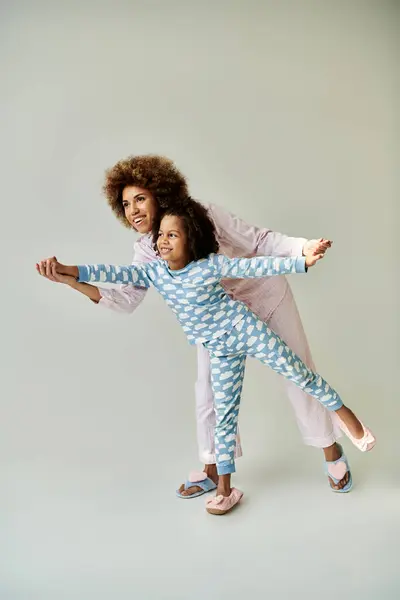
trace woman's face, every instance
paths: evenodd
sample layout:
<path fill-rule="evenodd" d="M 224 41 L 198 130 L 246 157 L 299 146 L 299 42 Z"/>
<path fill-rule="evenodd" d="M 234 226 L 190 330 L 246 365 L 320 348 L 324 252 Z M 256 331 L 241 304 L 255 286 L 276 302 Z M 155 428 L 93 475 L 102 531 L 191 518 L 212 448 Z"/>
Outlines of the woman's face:
<path fill-rule="evenodd" d="M 126 186 L 123 191 L 122 196 L 122 202 L 124 209 L 126 218 L 130 225 L 139 233 L 144 234 L 151 232 L 153 221 L 157 213 L 157 203 L 152 193 L 149 191 L 143 188 L 135 186 Z"/>

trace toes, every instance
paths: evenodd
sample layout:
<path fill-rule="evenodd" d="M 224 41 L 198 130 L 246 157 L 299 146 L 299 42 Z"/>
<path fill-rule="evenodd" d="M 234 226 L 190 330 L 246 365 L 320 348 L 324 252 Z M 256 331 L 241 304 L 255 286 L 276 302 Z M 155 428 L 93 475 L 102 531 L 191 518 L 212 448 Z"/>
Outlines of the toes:
<path fill-rule="evenodd" d="M 329 482 L 330 485 L 332 489 L 337 490 L 341 490 L 345 487 L 346 487 L 350 480 L 350 474 L 348 470 L 343 477 L 339 482 L 335 484 L 331 477 L 328 476 Z"/>
<path fill-rule="evenodd" d="M 183 484 L 182 484 L 179 489 L 178 492 L 183 496 L 191 495 L 187 492 L 192 488 L 185 489 L 185 485 Z"/>
<path fill-rule="evenodd" d="M 185 490 L 185 485 L 183 482 L 182 484 L 178 491 L 181 495 L 182 496 L 188 496 L 187 490 Z"/>
<path fill-rule="evenodd" d="M 335 484 L 333 480 L 332 480 L 330 476 L 329 478 L 329 482 L 332 489 L 341 489 L 338 486 L 338 484 Z"/>
<path fill-rule="evenodd" d="M 347 472 L 339 483 L 339 489 L 343 489 L 348 483 L 349 479 L 349 473 Z"/>
<path fill-rule="evenodd" d="M 184 489 L 184 486 L 180 486 L 183 488 L 182 491 L 180 489 L 180 493 L 184 496 L 190 496 L 202 490 L 201 489 L 201 488 L 197 486 L 193 486 L 186 489 Z"/>

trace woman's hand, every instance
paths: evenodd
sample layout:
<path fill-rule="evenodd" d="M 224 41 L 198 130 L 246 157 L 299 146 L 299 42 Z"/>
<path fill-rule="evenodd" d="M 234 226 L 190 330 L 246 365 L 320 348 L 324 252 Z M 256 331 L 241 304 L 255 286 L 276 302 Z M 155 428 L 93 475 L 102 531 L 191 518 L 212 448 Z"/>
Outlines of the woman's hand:
<path fill-rule="evenodd" d="M 322 238 L 316 239 L 309 240 L 304 244 L 303 249 L 303 255 L 306 256 L 311 253 L 323 254 L 324 255 L 328 249 L 332 246 L 332 241 Z"/>

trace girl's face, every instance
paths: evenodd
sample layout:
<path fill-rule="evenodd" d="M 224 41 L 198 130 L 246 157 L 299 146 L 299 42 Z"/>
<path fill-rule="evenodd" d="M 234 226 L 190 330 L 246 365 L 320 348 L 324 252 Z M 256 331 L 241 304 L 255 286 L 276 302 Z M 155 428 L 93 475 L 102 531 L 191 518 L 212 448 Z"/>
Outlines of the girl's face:
<path fill-rule="evenodd" d="M 167 214 L 162 220 L 160 224 L 160 228 L 157 241 L 157 248 L 161 257 L 168 262 L 170 269 L 177 270 L 184 268 L 190 261 L 189 252 L 187 246 L 187 236 L 181 218 Z"/>
<path fill-rule="evenodd" d="M 122 196 L 122 202 L 124 209 L 126 218 L 130 225 L 138 232 L 144 234 L 151 232 L 152 224 L 157 212 L 157 203 L 152 193 L 149 191 L 143 188 L 135 186 L 126 186 L 123 191 Z"/>

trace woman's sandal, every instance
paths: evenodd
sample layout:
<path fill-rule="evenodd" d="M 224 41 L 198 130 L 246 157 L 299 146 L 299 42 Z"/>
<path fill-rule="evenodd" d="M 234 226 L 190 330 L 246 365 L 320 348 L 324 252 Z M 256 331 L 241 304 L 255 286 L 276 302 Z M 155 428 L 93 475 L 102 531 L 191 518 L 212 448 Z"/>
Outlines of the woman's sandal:
<path fill-rule="evenodd" d="M 342 447 L 337 443 L 338 448 L 341 450 L 341 454 L 340 458 L 334 461 L 325 461 L 324 469 L 327 476 L 330 477 L 334 484 L 337 485 L 344 477 L 346 473 L 349 473 L 349 479 L 346 485 L 341 489 L 335 489 L 330 486 L 332 491 L 338 493 L 345 493 L 349 492 L 352 488 L 353 484 L 352 477 L 347 458 L 343 451 Z"/>
<path fill-rule="evenodd" d="M 202 472 L 190 472 L 188 480 L 184 483 L 184 491 L 191 487 L 198 487 L 202 490 L 192 494 L 184 495 L 182 494 L 180 489 L 176 491 L 177 497 L 184 499 L 195 498 L 200 496 L 217 488 L 217 485 L 209 478 L 208 478 L 206 473 Z"/>
<path fill-rule="evenodd" d="M 229 496 L 227 497 L 220 495 L 207 499 L 206 504 L 206 509 L 208 513 L 215 515 L 224 515 L 237 505 L 240 501 L 243 496 L 243 492 L 233 487 Z"/>

